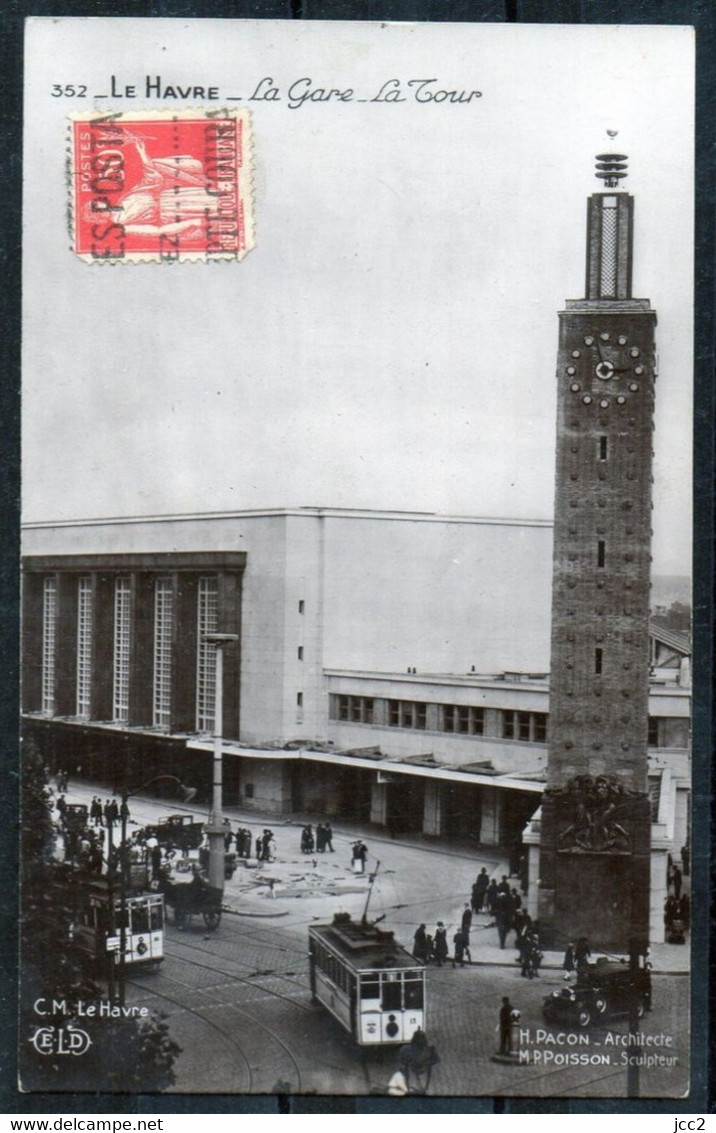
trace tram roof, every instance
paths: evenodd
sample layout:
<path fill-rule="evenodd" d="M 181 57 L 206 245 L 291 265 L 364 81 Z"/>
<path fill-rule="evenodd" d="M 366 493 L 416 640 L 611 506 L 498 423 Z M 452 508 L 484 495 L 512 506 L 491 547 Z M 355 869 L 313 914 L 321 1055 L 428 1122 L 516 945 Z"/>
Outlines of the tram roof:
<path fill-rule="evenodd" d="M 423 967 L 414 957 L 396 941 L 392 931 L 382 930 L 376 925 L 351 920 L 347 914 L 338 914 L 332 923 L 313 925 L 309 928 L 310 933 L 319 937 L 322 941 L 341 955 L 349 965 L 359 971 L 379 969 L 413 969 Z"/>

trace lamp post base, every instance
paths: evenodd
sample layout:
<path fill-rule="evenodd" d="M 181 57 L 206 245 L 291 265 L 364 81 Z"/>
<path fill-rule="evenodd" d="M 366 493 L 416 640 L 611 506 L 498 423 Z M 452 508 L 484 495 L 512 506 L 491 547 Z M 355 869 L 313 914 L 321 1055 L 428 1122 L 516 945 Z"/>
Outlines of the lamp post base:
<path fill-rule="evenodd" d="M 205 828 L 209 841 L 209 882 L 212 887 L 219 889 L 223 892 L 225 880 L 225 840 L 226 828 L 223 823 L 218 823 L 212 818 Z"/>

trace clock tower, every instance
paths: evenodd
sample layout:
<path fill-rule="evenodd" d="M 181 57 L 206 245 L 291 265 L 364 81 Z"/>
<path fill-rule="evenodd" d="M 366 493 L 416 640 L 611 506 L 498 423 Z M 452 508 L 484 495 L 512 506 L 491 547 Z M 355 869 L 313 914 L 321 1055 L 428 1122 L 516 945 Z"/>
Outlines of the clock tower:
<path fill-rule="evenodd" d="M 619 188 L 628 171 L 624 154 L 599 154 L 595 173 L 603 188 L 588 199 L 585 298 L 567 301 L 559 315 L 558 386 L 548 776 L 541 816 L 539 918 L 541 945 L 559 950 L 584 935 L 593 947 L 624 951 L 634 942 L 645 946 L 649 926 L 650 812 L 647 787 L 650 556 L 656 315 L 648 299 L 632 298 L 633 197 Z"/>

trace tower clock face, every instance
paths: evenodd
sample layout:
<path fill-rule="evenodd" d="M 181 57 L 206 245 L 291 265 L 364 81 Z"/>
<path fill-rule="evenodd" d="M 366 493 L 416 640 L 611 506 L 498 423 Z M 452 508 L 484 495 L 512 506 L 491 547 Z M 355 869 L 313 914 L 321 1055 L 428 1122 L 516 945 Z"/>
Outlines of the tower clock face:
<path fill-rule="evenodd" d="M 603 408 L 612 403 L 622 405 L 640 389 L 640 384 L 647 372 L 643 351 L 633 335 L 599 328 L 582 335 L 568 355 L 566 373 L 572 393 L 579 396 L 586 405 L 596 400 Z"/>

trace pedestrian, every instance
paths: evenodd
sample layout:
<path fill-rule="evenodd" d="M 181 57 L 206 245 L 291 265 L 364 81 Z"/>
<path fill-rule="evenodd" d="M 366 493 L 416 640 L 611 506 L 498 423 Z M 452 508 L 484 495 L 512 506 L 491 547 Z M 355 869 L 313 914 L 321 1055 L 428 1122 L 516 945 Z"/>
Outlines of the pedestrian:
<path fill-rule="evenodd" d="M 110 818 L 112 825 L 118 824 L 119 819 L 119 808 L 115 798 L 110 799 Z"/>
<path fill-rule="evenodd" d="M 574 952 L 574 959 L 578 983 L 586 982 L 588 975 L 588 964 L 591 951 L 586 937 L 582 936 L 578 938 Z"/>
<path fill-rule="evenodd" d="M 438 921 L 434 936 L 434 955 L 437 967 L 442 967 L 447 960 L 449 953 L 447 939 L 447 931 L 442 921 Z"/>
<path fill-rule="evenodd" d="M 461 928 L 466 941 L 469 941 L 470 932 L 472 920 L 472 913 L 470 905 L 471 904 L 465 903 L 461 920 Z"/>
<path fill-rule="evenodd" d="M 58 813 L 59 821 L 61 826 L 64 826 L 65 822 L 67 805 L 64 795 L 60 794 L 57 799 L 55 806 Z"/>
<path fill-rule="evenodd" d="M 566 947 L 562 966 L 564 973 L 564 979 L 568 981 L 575 969 L 574 950 L 574 946 L 572 942 L 569 942 Z"/>
<path fill-rule="evenodd" d="M 330 852 L 334 852 L 334 849 L 332 843 L 333 834 L 331 824 L 329 821 L 324 824 L 324 834 L 325 844 Z"/>
<path fill-rule="evenodd" d="M 688 928 L 690 924 L 690 898 L 688 893 L 683 893 L 679 900 L 678 909 L 679 916 L 683 923 L 685 928 Z"/>
<path fill-rule="evenodd" d="M 684 876 L 690 876 L 690 850 L 688 844 L 685 844 L 681 849 L 681 858 Z"/>
<path fill-rule="evenodd" d="M 473 887 L 473 907 L 475 912 L 482 912 L 485 901 L 485 897 L 490 881 L 486 868 L 483 866 L 477 877 Z"/>
<path fill-rule="evenodd" d="M 493 915 L 495 910 L 495 904 L 497 896 L 497 884 L 494 878 L 488 884 L 485 896 L 485 900 L 487 907 L 487 911 L 489 915 Z"/>
<path fill-rule="evenodd" d="M 352 864 L 354 873 L 364 873 L 365 869 L 365 864 L 368 852 L 364 843 L 359 839 L 353 844 L 352 851 Z"/>
<path fill-rule="evenodd" d="M 407 1082 L 410 1083 L 410 1075 L 412 1071 L 416 1083 L 415 1087 L 409 1087 L 409 1093 L 426 1095 L 429 1085 L 433 1067 L 439 1063 L 439 1056 L 434 1046 L 428 1044 L 426 1034 L 419 1027 L 414 1033 L 409 1043 L 399 1048 L 399 1059 Z"/>
<path fill-rule="evenodd" d="M 509 997 L 506 996 L 502 998 L 502 1004 L 499 1014 L 499 1030 L 500 1040 L 499 1053 L 502 1055 L 508 1055 L 512 1054 L 512 1038 L 513 1010 Z"/>
<path fill-rule="evenodd" d="M 680 898 L 682 886 L 682 871 L 676 864 L 673 869 L 673 884 L 674 894 L 677 900 Z"/>
<path fill-rule="evenodd" d="M 127 799 L 123 797 L 122 800 L 119 813 L 121 821 L 126 825 L 129 820 L 130 816 L 130 812 Z"/>
<path fill-rule="evenodd" d="M 435 952 L 434 939 L 432 934 L 426 932 L 426 941 L 425 948 L 426 964 L 428 964 L 435 959 Z"/>
<path fill-rule="evenodd" d="M 103 811 L 104 821 L 107 828 L 112 828 L 112 812 L 111 803 L 109 798 L 107 798 L 104 804 Z"/>
<path fill-rule="evenodd" d="M 512 917 L 509 896 L 502 892 L 498 892 L 495 909 L 495 919 L 498 932 L 499 945 L 501 949 L 504 949 L 508 932 L 512 926 Z"/>
<path fill-rule="evenodd" d="M 325 853 L 325 840 L 324 827 L 322 823 L 318 823 L 316 830 L 316 851 L 319 853 Z"/>
<path fill-rule="evenodd" d="M 426 952 L 427 948 L 426 927 L 422 922 L 415 931 L 413 939 L 413 956 L 422 962 L 426 964 Z"/>
<path fill-rule="evenodd" d="M 262 837 L 259 835 L 257 835 L 255 843 L 255 854 L 258 862 L 262 861 Z"/>
<path fill-rule="evenodd" d="M 95 827 L 102 826 L 102 807 L 101 802 L 97 796 L 93 796 L 90 806 L 90 819 Z"/>
<path fill-rule="evenodd" d="M 510 889 L 509 881 L 507 875 L 503 875 L 501 881 L 497 887 L 497 891 L 509 895 Z"/>
<path fill-rule="evenodd" d="M 465 967 L 465 958 L 466 944 L 464 935 L 461 929 L 458 929 L 453 938 L 454 952 L 452 966 L 454 970 L 458 962 L 461 967 Z"/>
<path fill-rule="evenodd" d="M 538 974 L 538 970 L 542 959 L 542 954 L 539 948 L 539 939 L 537 935 L 530 931 L 525 937 L 522 953 L 522 963 L 521 976 L 532 979 Z"/>

